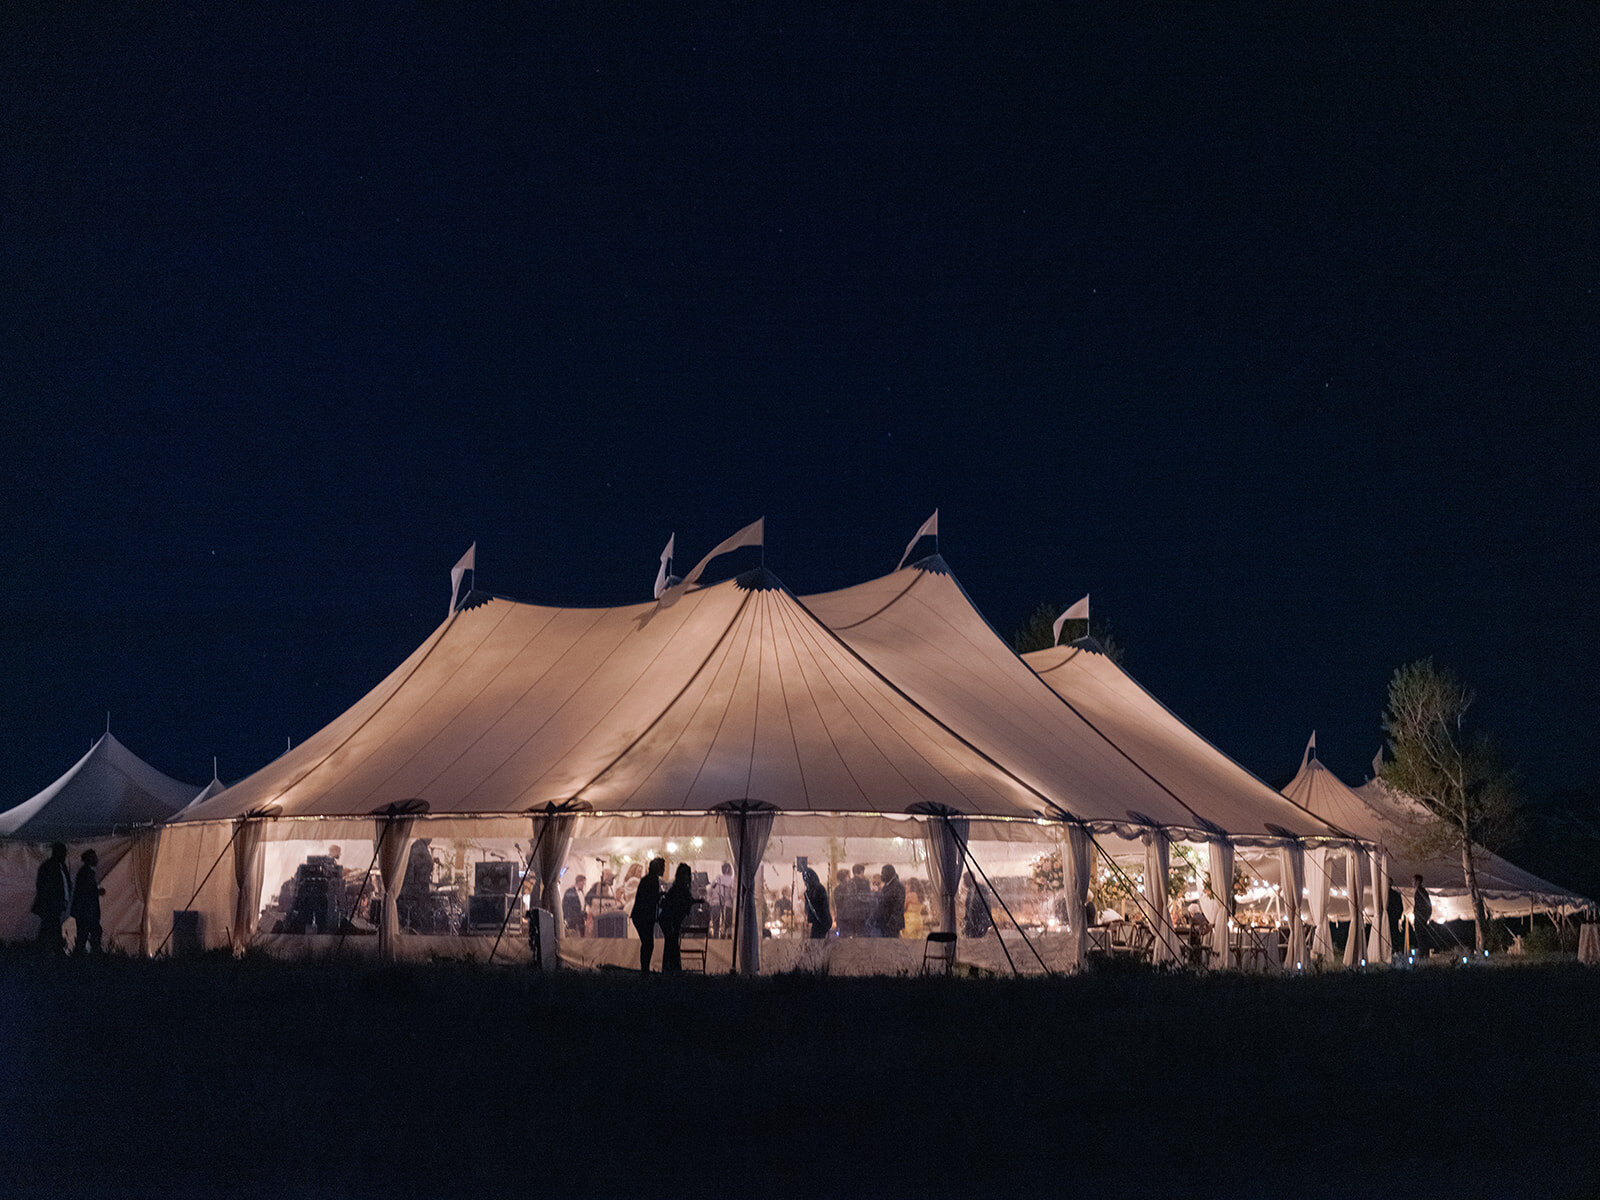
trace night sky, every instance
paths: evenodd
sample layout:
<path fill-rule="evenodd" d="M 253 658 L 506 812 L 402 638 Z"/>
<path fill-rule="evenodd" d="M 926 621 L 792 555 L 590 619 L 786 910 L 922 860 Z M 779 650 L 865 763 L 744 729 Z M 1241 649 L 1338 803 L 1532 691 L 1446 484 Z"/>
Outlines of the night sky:
<path fill-rule="evenodd" d="M 241 777 L 312 733 L 378 681 L 445 616 L 450 565 L 476 539 L 483 589 L 531 601 L 602 605 L 648 599 L 661 544 L 676 530 L 683 568 L 726 534 L 765 514 L 768 566 L 802 595 L 883 574 L 936 505 L 944 555 L 990 622 L 1007 634 L 1039 603 L 1093 595 L 1141 681 L 1199 730 L 1274 784 L 1289 777 L 1314 726 L 1326 764 L 1358 783 L 1379 743 L 1385 684 L 1395 666 L 1430 653 L 1467 677 L 1532 796 L 1600 780 L 1597 518 L 1600 236 L 1600 18 L 1584 4 L 1154 4 L 737 5 L 10 4 L 0 9 L 0 671 L 0 808 L 21 801 L 65 770 L 105 725 L 160 770 L 193 782 Z"/>

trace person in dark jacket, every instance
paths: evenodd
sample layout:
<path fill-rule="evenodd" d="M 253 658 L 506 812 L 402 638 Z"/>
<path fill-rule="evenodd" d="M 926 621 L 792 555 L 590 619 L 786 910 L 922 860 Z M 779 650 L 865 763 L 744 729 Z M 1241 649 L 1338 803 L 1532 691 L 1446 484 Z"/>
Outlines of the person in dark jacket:
<path fill-rule="evenodd" d="M 1402 924 L 1404 913 L 1403 897 L 1399 890 L 1391 885 L 1388 890 L 1386 909 L 1389 925 L 1391 953 L 1398 953 L 1402 944 Z"/>
<path fill-rule="evenodd" d="M 55 954 L 63 954 L 65 947 L 62 924 L 70 904 L 71 888 L 68 873 L 67 849 L 64 844 L 54 843 L 50 857 L 39 867 L 36 877 L 36 891 L 31 910 L 41 920 L 36 943 L 41 950 Z"/>
<path fill-rule="evenodd" d="M 1419 873 L 1414 878 L 1413 917 L 1414 921 L 1413 950 L 1417 956 L 1425 958 L 1429 956 L 1431 949 L 1431 935 L 1429 929 L 1432 910 L 1431 901 L 1424 885 L 1423 878 Z"/>
<path fill-rule="evenodd" d="M 586 877 L 578 874 L 573 884 L 566 889 L 562 898 L 562 912 L 566 933 L 572 936 L 584 937 L 585 927 L 585 902 L 584 897 Z"/>
<path fill-rule="evenodd" d="M 102 953 L 101 898 L 106 890 L 99 885 L 97 874 L 97 852 L 90 848 L 83 852 L 82 863 L 74 882 L 71 901 L 71 913 L 76 925 L 74 954 Z"/>
<path fill-rule="evenodd" d="M 833 923 L 827 890 L 814 870 L 808 866 L 802 873 L 804 888 L 804 912 L 809 925 L 809 937 L 814 940 L 826 937 Z"/>
<path fill-rule="evenodd" d="M 683 924 L 695 901 L 692 892 L 692 869 L 686 861 L 677 867 L 673 883 L 661 900 L 658 921 L 663 936 L 662 973 L 674 973 L 681 971 L 681 933 Z"/>
<path fill-rule="evenodd" d="M 879 894 L 876 921 L 878 937 L 898 938 L 905 927 L 906 888 L 898 878 L 893 865 L 885 864 L 881 871 L 882 886 Z"/>
<path fill-rule="evenodd" d="M 664 859 L 658 857 L 651 860 L 646 874 L 637 887 L 630 917 L 640 939 L 640 969 L 644 974 L 649 972 L 654 946 L 654 933 L 661 902 L 661 883 L 664 876 L 666 864 Z"/>

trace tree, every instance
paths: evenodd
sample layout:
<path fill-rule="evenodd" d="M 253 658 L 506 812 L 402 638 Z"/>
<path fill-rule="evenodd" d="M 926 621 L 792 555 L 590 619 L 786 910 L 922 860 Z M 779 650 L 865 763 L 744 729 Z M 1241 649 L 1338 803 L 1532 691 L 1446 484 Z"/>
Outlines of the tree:
<path fill-rule="evenodd" d="M 1447 849 L 1460 855 L 1465 883 L 1471 898 L 1480 947 L 1488 944 L 1488 917 L 1478 882 L 1477 861 L 1480 848 L 1501 844 L 1515 829 L 1518 801 L 1514 781 L 1489 737 L 1467 730 L 1464 719 L 1476 695 L 1452 673 L 1435 666 L 1430 657 L 1398 668 L 1390 682 L 1383 725 L 1392 758 L 1382 765 L 1382 778 L 1389 786 L 1420 799 L 1430 814 L 1419 835 L 1418 854 L 1425 855 Z"/>
<path fill-rule="evenodd" d="M 1045 602 L 1038 605 L 1024 623 L 1011 635 L 1012 648 L 1019 654 L 1023 654 L 1049 648 L 1055 644 L 1053 624 L 1067 605 Z M 1092 636 L 1111 660 L 1119 666 L 1125 666 L 1126 650 L 1115 636 L 1109 623 L 1092 615 L 1090 621 L 1074 618 L 1063 623 L 1061 634 L 1061 644 L 1067 644 L 1086 635 Z"/>

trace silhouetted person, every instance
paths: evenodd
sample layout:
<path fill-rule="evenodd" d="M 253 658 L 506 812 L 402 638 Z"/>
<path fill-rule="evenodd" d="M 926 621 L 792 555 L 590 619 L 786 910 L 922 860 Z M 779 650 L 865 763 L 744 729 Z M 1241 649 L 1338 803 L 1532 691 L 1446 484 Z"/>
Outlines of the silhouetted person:
<path fill-rule="evenodd" d="M 1432 910 L 1431 901 L 1423 882 L 1423 877 L 1419 874 L 1414 877 L 1415 886 L 1413 899 L 1414 939 L 1413 949 L 1418 956 L 1425 958 L 1429 956 L 1431 948 L 1431 935 L 1429 928 Z"/>
<path fill-rule="evenodd" d="M 807 866 L 802 875 L 804 886 L 804 909 L 811 939 L 820 939 L 826 936 L 833 924 L 827 890 L 814 870 Z"/>
<path fill-rule="evenodd" d="M 583 936 L 585 929 L 584 913 L 585 905 L 584 896 L 586 877 L 582 875 L 577 875 L 573 884 L 566 889 L 562 897 L 562 910 L 563 920 L 567 933 L 576 936 Z"/>
<path fill-rule="evenodd" d="M 41 920 L 36 943 L 41 950 L 60 955 L 66 948 L 61 926 L 69 906 L 71 892 L 67 860 L 67 849 L 64 844 L 54 843 L 50 857 L 39 867 L 36 877 L 36 891 L 31 910 Z"/>
<path fill-rule="evenodd" d="M 673 973 L 681 971 L 681 946 L 680 941 L 682 925 L 695 901 L 692 892 L 692 869 L 686 861 L 677 867 L 672 885 L 661 899 L 658 920 L 663 936 L 662 973 Z"/>
<path fill-rule="evenodd" d="M 906 888 L 898 877 L 893 866 L 886 863 L 881 870 L 882 886 L 879 894 L 876 922 L 879 936 L 887 938 L 898 938 L 905 927 Z"/>
<path fill-rule="evenodd" d="M 72 891 L 71 910 L 76 926 L 74 954 L 103 953 L 100 897 L 105 894 L 105 889 L 99 885 L 96 868 L 98 860 L 96 851 L 88 849 L 83 852 L 81 866 L 76 875 Z"/>
<path fill-rule="evenodd" d="M 969 938 L 982 938 L 992 927 L 992 917 L 985 897 L 971 871 L 967 873 L 968 894 L 964 912 L 963 936 Z"/>
<path fill-rule="evenodd" d="M 1386 904 L 1386 912 L 1389 925 L 1391 954 L 1398 953 L 1403 944 L 1402 935 L 1402 924 L 1404 912 L 1403 897 L 1398 889 L 1389 885 Z"/>
<path fill-rule="evenodd" d="M 649 971 L 654 949 L 654 931 L 661 903 L 661 882 L 665 872 L 665 860 L 658 857 L 651 860 L 647 872 L 638 884 L 631 913 L 631 919 L 640 939 L 640 970 L 645 973 Z"/>

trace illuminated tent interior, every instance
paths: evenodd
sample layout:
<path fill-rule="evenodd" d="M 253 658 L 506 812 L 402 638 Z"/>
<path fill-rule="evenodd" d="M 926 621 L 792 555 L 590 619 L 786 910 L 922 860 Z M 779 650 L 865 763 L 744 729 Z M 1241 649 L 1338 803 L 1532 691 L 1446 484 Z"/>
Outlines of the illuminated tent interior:
<path fill-rule="evenodd" d="M 1391 882 L 1401 895 L 1408 918 L 1411 911 L 1415 875 L 1421 875 L 1431 901 L 1436 922 L 1472 918 L 1471 903 L 1459 854 L 1427 850 L 1422 844 L 1429 817 L 1421 803 L 1374 780 L 1357 790 L 1346 786 L 1309 749 L 1299 771 L 1283 791 L 1298 803 L 1366 840 L 1384 845 L 1393 859 Z M 1492 914 L 1523 917 L 1534 912 L 1570 913 L 1586 907 L 1587 901 L 1520 868 L 1479 846 L 1474 855 L 1480 888 Z M 1370 872 L 1362 876 L 1362 888 L 1371 890 Z"/>
<path fill-rule="evenodd" d="M 37 868 L 48 857 L 52 842 L 70 843 L 69 870 L 76 874 L 83 850 L 94 849 L 98 857 L 98 871 L 107 893 L 102 902 L 102 921 L 108 945 L 133 949 L 142 913 L 140 894 L 123 865 L 135 838 L 134 829 L 164 821 L 195 797 L 197 788 L 168 777 L 138 757 L 107 731 L 58 779 L 24 802 L 0 814 L 0 939 L 32 938 L 37 924 L 31 910 Z"/>

